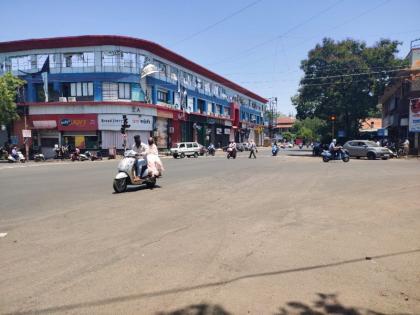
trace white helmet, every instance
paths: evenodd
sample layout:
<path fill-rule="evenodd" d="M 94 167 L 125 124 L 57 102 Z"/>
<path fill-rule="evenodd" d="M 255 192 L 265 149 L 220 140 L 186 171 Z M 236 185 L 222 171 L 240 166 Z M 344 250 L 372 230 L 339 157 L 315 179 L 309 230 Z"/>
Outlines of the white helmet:
<path fill-rule="evenodd" d="M 335 139 L 334 138 L 332 142 L 335 143 L 338 141 Z"/>

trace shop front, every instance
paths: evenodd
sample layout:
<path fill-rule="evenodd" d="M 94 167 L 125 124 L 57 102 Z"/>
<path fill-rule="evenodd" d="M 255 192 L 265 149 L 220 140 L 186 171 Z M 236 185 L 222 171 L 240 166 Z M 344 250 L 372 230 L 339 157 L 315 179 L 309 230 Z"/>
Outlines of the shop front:
<path fill-rule="evenodd" d="M 207 136 L 207 118 L 206 116 L 190 114 L 189 117 L 190 122 L 192 122 L 192 127 L 193 141 L 195 141 L 202 145 L 207 146 L 209 142 L 208 143 Z"/>
<path fill-rule="evenodd" d="M 101 135 L 102 147 L 104 149 L 114 148 L 123 150 L 124 136 L 121 132 L 121 126 L 123 122 L 123 114 L 98 114 L 98 129 Z M 127 147 L 131 146 L 134 142 L 134 136 L 139 134 L 142 142 L 147 143 L 147 139 L 151 136 L 153 136 L 153 116 L 146 115 L 128 114 L 126 117 L 130 126 L 126 131 Z"/>
<path fill-rule="evenodd" d="M 173 112 L 158 109 L 157 112 L 156 126 L 157 136 L 155 137 L 157 146 L 160 150 L 168 149 L 171 147 L 173 139 L 172 138 L 174 133 L 173 120 Z"/>
<path fill-rule="evenodd" d="M 42 153 L 48 158 L 54 157 L 54 145 L 68 145 L 70 150 L 76 148 L 90 150 L 96 150 L 100 148 L 100 143 L 97 131 L 98 127 L 96 114 L 58 114 L 56 115 L 30 115 L 27 120 L 28 126 L 32 131 L 32 140 L 33 149 Z"/>

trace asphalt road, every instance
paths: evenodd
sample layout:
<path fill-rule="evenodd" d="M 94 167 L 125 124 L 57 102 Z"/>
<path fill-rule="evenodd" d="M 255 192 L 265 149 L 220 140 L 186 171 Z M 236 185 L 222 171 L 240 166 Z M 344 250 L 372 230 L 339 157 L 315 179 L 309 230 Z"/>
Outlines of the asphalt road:
<path fill-rule="evenodd" d="M 0 241 L 0 314 L 158 314 L 162 315 L 219 314 L 352 314 L 420 314 L 420 161 L 409 160 L 330 162 L 325 164 L 318 158 L 284 155 L 270 158 L 268 150 L 261 150 L 256 160 L 249 160 L 243 153 L 235 160 L 228 160 L 221 156 L 179 160 L 165 159 L 166 173 L 154 190 L 135 188 L 124 194 L 113 194 L 112 183 L 118 161 L 0 165 L 0 233 L 7 233 Z"/>

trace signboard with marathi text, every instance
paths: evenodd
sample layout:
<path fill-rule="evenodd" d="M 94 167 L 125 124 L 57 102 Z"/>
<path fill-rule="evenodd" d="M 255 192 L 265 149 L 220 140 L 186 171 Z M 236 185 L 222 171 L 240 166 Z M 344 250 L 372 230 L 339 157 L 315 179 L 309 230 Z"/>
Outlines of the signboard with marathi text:
<path fill-rule="evenodd" d="M 412 132 L 420 132 L 420 98 L 410 99 L 409 110 L 409 131 Z"/>

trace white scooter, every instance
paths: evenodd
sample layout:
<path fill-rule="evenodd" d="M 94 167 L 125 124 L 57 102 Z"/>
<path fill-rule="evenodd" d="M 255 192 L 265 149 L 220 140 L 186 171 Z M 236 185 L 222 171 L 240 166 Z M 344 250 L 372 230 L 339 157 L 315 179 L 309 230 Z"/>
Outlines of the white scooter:
<path fill-rule="evenodd" d="M 17 151 L 17 158 L 13 157 L 10 153 L 8 157 L 8 162 L 11 163 L 16 163 L 18 162 L 25 163 L 26 159 L 25 158 L 21 152 L 22 151 Z"/>
<path fill-rule="evenodd" d="M 135 185 L 137 186 L 145 184 L 147 187 L 152 188 L 156 185 L 156 176 L 149 176 L 149 172 L 146 166 L 141 169 L 141 175 L 139 181 L 134 181 L 135 174 L 136 162 L 137 153 L 133 150 L 129 150 L 125 152 L 124 157 L 119 163 L 118 168 L 118 173 L 115 178 L 113 182 L 113 188 L 116 193 L 120 193 L 126 191 L 128 185 Z"/>

